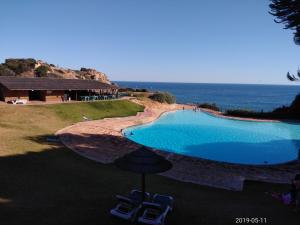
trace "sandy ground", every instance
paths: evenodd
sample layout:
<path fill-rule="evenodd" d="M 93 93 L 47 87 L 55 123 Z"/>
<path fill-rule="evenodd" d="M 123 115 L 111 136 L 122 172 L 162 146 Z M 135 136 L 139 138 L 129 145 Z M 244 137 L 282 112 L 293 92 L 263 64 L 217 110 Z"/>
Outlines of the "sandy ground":
<path fill-rule="evenodd" d="M 135 116 L 116 118 L 110 118 L 94 121 L 81 122 L 65 128 L 56 133 L 60 138 L 63 144 L 75 152 L 87 158 L 103 163 L 112 163 L 115 159 L 140 147 L 141 146 L 122 136 L 122 130 L 128 127 L 151 122 L 158 118 L 162 113 L 177 110 L 192 108 L 192 106 L 187 106 L 176 104 L 168 105 L 146 100 L 141 101 L 134 98 L 130 101 L 146 106 L 144 112 L 139 113 Z M 161 175 L 175 179 L 209 186 L 239 191 L 243 189 L 243 184 L 245 180 L 251 180 L 280 183 L 289 183 L 296 173 L 299 173 L 300 169 L 299 163 L 293 162 L 281 165 L 265 166 L 252 166 L 224 163 L 191 157 L 156 150 L 156 152 L 164 156 L 173 163 L 173 168 Z"/>

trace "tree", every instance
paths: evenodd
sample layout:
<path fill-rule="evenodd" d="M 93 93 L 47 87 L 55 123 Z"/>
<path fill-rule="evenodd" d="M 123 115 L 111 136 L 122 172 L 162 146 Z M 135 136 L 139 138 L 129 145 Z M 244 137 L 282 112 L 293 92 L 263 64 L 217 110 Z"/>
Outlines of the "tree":
<path fill-rule="evenodd" d="M 297 73 L 297 78 L 294 74 L 290 74 L 288 71 L 287 75 L 287 78 L 291 81 L 299 81 L 300 79 L 300 71 L 298 68 Z"/>
<path fill-rule="evenodd" d="M 0 76 L 15 76 L 15 72 L 10 69 L 6 66 L 2 64 L 0 64 Z"/>
<path fill-rule="evenodd" d="M 43 65 L 39 66 L 39 67 L 35 69 L 35 73 L 37 76 L 38 77 L 44 77 L 46 76 L 48 71 L 49 71 L 49 67 L 44 65 Z"/>
<path fill-rule="evenodd" d="M 152 94 L 154 95 L 149 96 L 149 98 L 155 101 L 157 101 L 161 103 L 165 103 L 172 104 L 176 102 L 176 100 L 175 96 L 174 96 L 167 92 L 158 92 L 156 93 Z"/>
<path fill-rule="evenodd" d="M 295 44 L 300 45 L 300 1 L 298 0 L 271 0 L 271 4 L 269 6 L 271 10 L 269 13 L 274 16 L 278 18 L 273 20 L 277 23 L 281 23 L 285 25 L 284 29 L 290 29 L 295 30 L 294 35 L 294 40 Z M 300 79 L 300 71 L 298 68 L 297 74 L 296 76 L 288 72 L 287 74 L 287 78 L 292 81 L 299 81 Z"/>
<path fill-rule="evenodd" d="M 294 35 L 294 40 L 297 45 L 300 45 L 300 1 L 298 0 L 271 0 L 272 3 L 269 5 L 271 10 L 270 14 L 278 18 L 274 20 L 277 23 L 281 23 L 285 25 L 285 29 L 290 29 L 295 30 Z"/>

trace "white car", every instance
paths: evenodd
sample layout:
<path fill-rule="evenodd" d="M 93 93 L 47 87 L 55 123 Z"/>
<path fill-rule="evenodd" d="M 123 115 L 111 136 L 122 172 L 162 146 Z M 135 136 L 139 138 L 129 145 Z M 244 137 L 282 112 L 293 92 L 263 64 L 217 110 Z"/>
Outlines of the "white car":
<path fill-rule="evenodd" d="M 9 103 L 14 104 L 26 104 L 27 102 L 27 100 L 25 99 L 14 99 L 16 100 L 9 101 Z"/>

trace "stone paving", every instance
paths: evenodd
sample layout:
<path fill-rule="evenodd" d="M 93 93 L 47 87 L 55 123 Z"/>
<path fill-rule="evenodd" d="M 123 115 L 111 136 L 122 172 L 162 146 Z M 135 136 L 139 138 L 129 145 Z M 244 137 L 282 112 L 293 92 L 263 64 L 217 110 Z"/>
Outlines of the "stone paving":
<path fill-rule="evenodd" d="M 186 108 L 190 108 L 193 106 L 185 106 L 176 104 L 171 105 L 156 103 L 150 101 L 142 102 L 136 99 L 131 99 L 136 103 L 145 105 L 145 111 L 140 113 L 135 116 L 116 118 L 110 118 L 94 121 L 81 122 L 63 129 L 56 133 L 60 138 L 63 144 L 75 152 L 85 157 L 105 164 L 112 163 L 115 159 L 140 147 L 141 146 L 122 136 L 122 130 L 127 127 L 151 122 L 158 118 L 164 112 Z M 156 152 L 164 156 L 173 163 L 173 168 L 161 175 L 185 182 L 190 182 L 203 185 L 231 190 L 240 191 L 243 189 L 243 184 L 245 180 L 249 180 L 279 183 L 289 183 L 296 173 L 300 173 L 300 163 L 295 161 L 285 164 L 278 165 L 254 166 L 243 165 L 224 163 L 180 155 L 156 150 Z"/>

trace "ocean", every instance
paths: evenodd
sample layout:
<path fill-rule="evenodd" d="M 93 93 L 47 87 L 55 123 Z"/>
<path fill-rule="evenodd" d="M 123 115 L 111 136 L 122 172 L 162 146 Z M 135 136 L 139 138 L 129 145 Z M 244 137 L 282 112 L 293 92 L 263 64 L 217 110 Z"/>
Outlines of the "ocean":
<path fill-rule="evenodd" d="M 137 82 L 115 81 L 120 87 L 141 88 L 145 88 L 151 91 L 166 91 L 176 96 L 177 103 L 216 103 L 222 110 L 231 109 L 245 109 L 259 111 L 270 111 L 276 108 L 284 105 L 288 106 L 292 102 L 296 95 L 300 93 L 300 85 L 268 85 L 246 84 L 221 84 L 199 83 L 171 83 L 149 82 Z"/>

